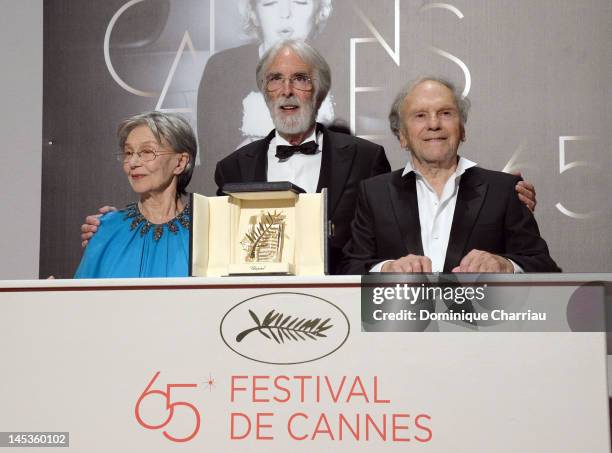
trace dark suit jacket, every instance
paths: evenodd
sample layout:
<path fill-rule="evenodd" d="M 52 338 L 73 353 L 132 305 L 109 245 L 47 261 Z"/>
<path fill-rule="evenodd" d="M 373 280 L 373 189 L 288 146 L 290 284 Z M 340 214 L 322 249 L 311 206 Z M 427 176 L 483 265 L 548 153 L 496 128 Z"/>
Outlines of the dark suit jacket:
<path fill-rule="evenodd" d="M 537 224 L 532 214 L 517 197 L 514 186 L 521 178 L 508 174 L 475 167 L 469 169 L 462 175 L 452 224 L 443 272 L 451 272 L 472 249 L 487 251 L 513 260 L 527 272 L 561 272 L 550 256 L 546 242 L 541 238 Z M 366 274 L 373 265 L 385 260 L 397 259 L 408 254 L 423 255 L 415 177 L 414 171 L 402 177 L 403 168 L 391 173 L 375 177 L 363 182 L 360 188 L 355 217 L 352 226 L 352 238 L 345 248 L 346 258 L 342 266 L 344 274 Z"/>
<path fill-rule="evenodd" d="M 323 132 L 323 143 L 321 167 L 317 189 L 317 193 L 326 187 L 328 191 L 328 218 L 333 222 L 333 235 L 330 240 L 329 255 L 329 269 L 332 274 L 338 273 L 338 267 L 342 254 L 342 250 L 350 237 L 350 223 L 354 215 L 357 193 L 361 180 L 390 171 L 390 166 L 382 146 L 345 134 L 333 132 L 318 123 L 317 128 Z M 251 143 L 237 150 L 217 163 L 215 174 L 215 181 L 218 187 L 217 194 L 223 195 L 221 190 L 224 184 L 238 182 L 265 182 L 267 177 L 267 155 L 269 144 L 274 136 L 274 130 L 266 138 Z"/>

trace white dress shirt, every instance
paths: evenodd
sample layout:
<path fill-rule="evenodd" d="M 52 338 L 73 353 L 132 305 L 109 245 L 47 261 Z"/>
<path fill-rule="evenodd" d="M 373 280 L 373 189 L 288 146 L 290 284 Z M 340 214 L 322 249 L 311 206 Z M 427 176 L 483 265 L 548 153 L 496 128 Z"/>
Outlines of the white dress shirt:
<path fill-rule="evenodd" d="M 315 141 L 318 146 L 316 153 L 311 155 L 307 155 L 300 153 L 296 153 L 287 159 L 282 161 L 275 156 L 276 152 L 276 147 L 280 145 L 291 146 L 291 144 L 276 132 L 274 137 L 270 142 L 267 157 L 267 181 L 288 181 L 302 188 L 308 193 L 314 193 L 316 192 L 319 179 L 322 155 L 323 139 L 323 134 L 314 132 L 311 135 L 303 140 L 302 144 L 309 141 Z"/>
<path fill-rule="evenodd" d="M 418 208 L 424 256 L 430 258 L 432 265 L 432 272 L 443 272 L 450 235 L 461 177 L 466 170 L 478 164 L 463 157 L 459 157 L 456 171 L 446 182 L 440 197 L 422 175 L 414 167 L 410 158 L 401 176 L 404 176 L 411 172 L 415 173 Z M 387 260 L 372 267 L 371 272 L 380 272 Z M 517 273 L 523 270 L 510 259 Z"/>

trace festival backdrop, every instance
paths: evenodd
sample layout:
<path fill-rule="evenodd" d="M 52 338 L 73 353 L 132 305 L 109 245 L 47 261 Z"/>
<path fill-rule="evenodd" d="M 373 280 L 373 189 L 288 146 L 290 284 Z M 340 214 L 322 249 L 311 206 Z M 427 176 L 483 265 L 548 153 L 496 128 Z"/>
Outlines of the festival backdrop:
<path fill-rule="evenodd" d="M 553 256 L 566 272 L 612 272 L 612 262 L 611 155 L 612 93 L 609 88 L 612 57 L 612 3 L 608 0 L 515 0 L 453 0 L 449 3 L 408 0 L 121 0 L 52 0 L 44 3 L 44 86 L 42 198 L 40 276 L 71 277 L 82 254 L 78 230 L 85 217 L 104 205 L 122 206 L 136 199 L 114 154 L 118 151 L 115 126 L 127 116 L 153 109 L 183 113 L 197 130 L 200 154 L 189 190 L 211 195 L 217 190 L 213 180 L 214 164 L 239 146 L 267 134 L 273 126 L 255 82 L 255 65 L 262 49 L 281 38 L 308 39 L 329 61 L 332 71 L 332 88 L 319 113 L 320 121 L 384 145 L 393 169 L 404 166 L 407 156 L 389 130 L 387 119 L 390 103 L 403 84 L 419 75 L 440 75 L 454 80 L 473 105 L 467 124 L 467 140 L 459 152 L 489 169 L 520 172 L 536 186 L 538 203 L 536 217 Z"/>

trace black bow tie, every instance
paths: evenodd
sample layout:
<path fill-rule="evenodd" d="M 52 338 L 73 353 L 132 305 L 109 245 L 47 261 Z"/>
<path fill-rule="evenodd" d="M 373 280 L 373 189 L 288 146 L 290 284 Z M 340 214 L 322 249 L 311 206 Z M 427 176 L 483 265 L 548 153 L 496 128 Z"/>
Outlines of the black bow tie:
<path fill-rule="evenodd" d="M 297 152 L 307 155 L 312 155 L 316 153 L 318 149 L 318 144 L 314 141 L 309 141 L 296 146 L 290 146 L 280 145 L 276 147 L 276 152 L 275 156 L 279 159 L 287 159 Z"/>

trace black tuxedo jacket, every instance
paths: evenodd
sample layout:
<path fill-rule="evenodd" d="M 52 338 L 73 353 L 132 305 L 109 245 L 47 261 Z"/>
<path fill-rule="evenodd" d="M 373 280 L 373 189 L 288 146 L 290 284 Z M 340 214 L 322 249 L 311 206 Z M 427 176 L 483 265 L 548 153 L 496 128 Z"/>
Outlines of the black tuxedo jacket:
<path fill-rule="evenodd" d="M 473 166 L 462 175 L 452 224 L 443 272 L 451 272 L 473 248 L 503 256 L 514 261 L 527 272 L 561 272 L 550 256 L 546 242 L 541 238 L 537 224 L 532 214 L 517 197 L 515 190 L 519 177 Z M 352 238 L 345 248 L 346 257 L 341 268 L 344 274 L 366 274 L 373 265 L 385 260 L 393 260 L 409 254 L 423 255 L 415 176 L 413 171 L 402 178 L 403 169 L 372 178 L 361 184 L 355 218 L 352 225 Z"/>
<path fill-rule="evenodd" d="M 333 234 L 330 239 L 329 256 L 329 269 L 332 274 L 338 273 L 338 268 L 343 248 L 350 237 L 350 223 L 353 218 L 359 184 L 362 180 L 390 171 L 390 166 L 382 146 L 345 134 L 334 132 L 317 123 L 317 127 L 323 134 L 323 143 L 321 167 L 318 181 L 317 192 L 324 188 L 328 188 L 328 217 L 333 223 Z M 226 183 L 245 182 L 265 182 L 267 178 L 267 155 L 269 144 L 274 136 L 274 130 L 265 138 L 245 145 L 217 163 L 215 174 L 215 181 L 218 187 L 217 195 L 223 195 L 222 188 Z"/>

